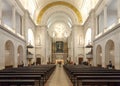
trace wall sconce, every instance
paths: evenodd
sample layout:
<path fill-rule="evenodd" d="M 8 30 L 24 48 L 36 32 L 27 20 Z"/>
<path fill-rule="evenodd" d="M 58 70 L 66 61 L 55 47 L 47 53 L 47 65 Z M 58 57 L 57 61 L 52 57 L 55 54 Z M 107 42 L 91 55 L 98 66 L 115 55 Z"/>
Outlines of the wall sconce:
<path fill-rule="evenodd" d="M 101 58 L 102 57 L 102 53 L 100 53 Z"/>

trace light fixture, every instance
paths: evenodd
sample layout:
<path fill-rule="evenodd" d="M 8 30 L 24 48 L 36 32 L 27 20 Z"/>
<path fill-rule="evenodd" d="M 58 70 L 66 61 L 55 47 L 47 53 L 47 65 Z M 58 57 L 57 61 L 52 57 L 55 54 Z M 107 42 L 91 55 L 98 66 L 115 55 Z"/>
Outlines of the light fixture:
<path fill-rule="evenodd" d="M 102 53 L 100 53 L 101 58 L 102 57 Z"/>

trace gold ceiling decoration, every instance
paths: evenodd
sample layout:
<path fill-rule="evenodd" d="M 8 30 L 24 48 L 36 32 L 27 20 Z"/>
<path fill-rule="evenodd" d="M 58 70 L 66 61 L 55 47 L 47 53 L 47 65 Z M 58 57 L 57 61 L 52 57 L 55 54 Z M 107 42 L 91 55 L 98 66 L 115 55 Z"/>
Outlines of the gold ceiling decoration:
<path fill-rule="evenodd" d="M 41 19 L 45 12 L 50 8 L 54 6 L 61 5 L 65 6 L 73 10 L 77 16 L 79 24 L 80 23 L 82 23 L 82 17 L 78 9 L 71 4 L 63 1 L 56 1 L 58 2 L 53 2 L 49 4 L 48 4 L 43 8 L 42 9 L 39 13 L 37 20 L 38 25 L 41 21 Z"/>

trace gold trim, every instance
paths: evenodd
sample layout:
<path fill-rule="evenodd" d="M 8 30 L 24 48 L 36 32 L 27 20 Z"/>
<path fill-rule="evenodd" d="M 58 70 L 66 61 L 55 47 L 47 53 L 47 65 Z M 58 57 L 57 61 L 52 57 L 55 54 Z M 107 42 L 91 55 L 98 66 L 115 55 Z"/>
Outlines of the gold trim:
<path fill-rule="evenodd" d="M 77 16 L 79 24 L 80 23 L 82 23 L 82 17 L 78 9 L 71 4 L 66 2 L 60 1 L 56 1 L 58 2 L 55 2 L 48 4 L 43 8 L 42 9 L 39 13 L 38 17 L 37 18 L 37 23 L 40 23 L 41 21 L 41 19 L 43 15 L 45 12 L 46 11 L 50 8 L 54 6 L 61 5 L 66 6 L 73 10 Z"/>

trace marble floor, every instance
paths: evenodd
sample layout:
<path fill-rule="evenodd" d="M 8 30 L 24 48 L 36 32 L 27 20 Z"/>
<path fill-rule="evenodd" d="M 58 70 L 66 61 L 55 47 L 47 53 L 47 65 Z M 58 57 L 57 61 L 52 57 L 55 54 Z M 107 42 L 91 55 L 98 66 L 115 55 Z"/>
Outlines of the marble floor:
<path fill-rule="evenodd" d="M 64 67 L 60 67 L 57 65 L 55 70 L 45 85 L 46 86 L 73 86 L 71 82 L 65 72 L 63 68 Z"/>

